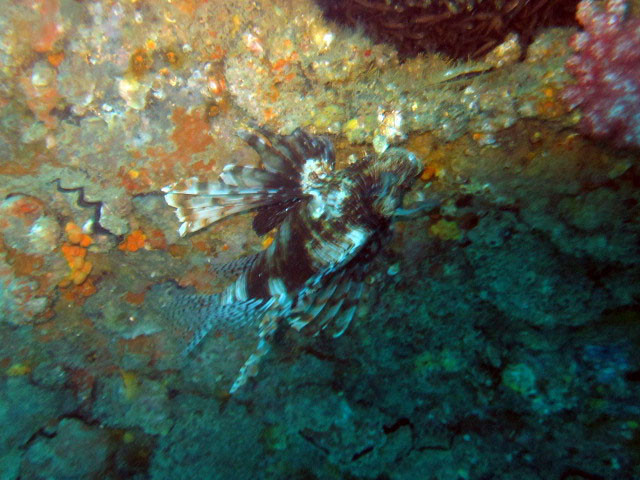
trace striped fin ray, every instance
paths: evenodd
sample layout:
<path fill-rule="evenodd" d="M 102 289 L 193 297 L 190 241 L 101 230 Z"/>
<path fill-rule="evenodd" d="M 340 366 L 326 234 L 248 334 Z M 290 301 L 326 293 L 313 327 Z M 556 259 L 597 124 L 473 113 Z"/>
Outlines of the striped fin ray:
<path fill-rule="evenodd" d="M 264 312 L 265 306 L 268 302 L 263 299 L 250 299 L 245 301 L 218 305 L 214 308 L 208 308 L 206 317 L 196 319 L 202 321 L 194 321 L 193 317 L 188 320 L 188 328 L 193 332 L 193 336 L 185 349 L 182 354 L 186 355 L 192 351 L 212 329 L 218 326 L 226 328 L 233 327 L 237 328 L 248 325 L 255 321 Z M 187 312 L 193 314 L 193 309 L 190 308 Z M 182 304 L 186 301 L 182 299 Z"/>
<path fill-rule="evenodd" d="M 231 164 L 224 167 L 220 177 L 224 184 L 231 187 L 235 187 L 241 192 L 245 190 L 250 192 L 253 189 L 295 189 L 298 183 L 289 181 L 279 174 L 258 168 L 246 166 L 240 166 Z"/>
<path fill-rule="evenodd" d="M 284 176 L 287 179 L 295 182 L 299 181 L 299 177 L 300 165 L 303 160 L 294 159 L 289 157 L 276 147 L 279 140 L 279 136 L 264 129 L 256 128 L 253 132 L 239 131 L 238 135 L 254 149 L 258 153 L 266 171 Z"/>
<path fill-rule="evenodd" d="M 262 251 L 251 255 L 247 255 L 225 263 L 212 263 L 211 268 L 215 273 L 227 278 L 231 278 L 239 276 L 249 270 L 256 261 L 260 255 L 264 254 Z"/>
<path fill-rule="evenodd" d="M 313 322 L 315 329 L 327 329 L 334 338 L 343 334 L 348 327 L 355 314 L 365 286 L 364 279 L 368 264 L 354 264 L 351 268 L 347 268 L 332 275 L 320 283 L 321 288 L 301 292 L 296 310 L 301 312 L 291 316 L 290 325 L 298 331 Z"/>
<path fill-rule="evenodd" d="M 333 305 L 330 305 L 328 309 L 325 309 L 325 314 L 319 319 L 320 327 L 329 329 L 333 337 L 337 337 L 341 336 L 350 324 L 357 310 L 365 286 L 364 282 L 351 279 L 344 283 L 343 286 L 332 299 Z"/>
<path fill-rule="evenodd" d="M 309 159 L 315 159 L 325 161 L 332 170 L 335 162 L 335 151 L 332 143 L 328 138 L 312 136 L 300 129 L 296 129 L 291 135 L 282 136 L 271 132 L 266 129 L 253 125 L 253 132 L 243 131 L 238 132 L 239 136 L 249 144 L 259 155 L 267 171 L 279 174 L 290 180 L 298 182 L 305 163 Z"/>
<path fill-rule="evenodd" d="M 181 223 L 179 231 L 181 236 L 196 231 L 231 215 L 246 212 L 263 206 L 286 202 L 300 197 L 301 193 L 296 184 L 278 174 L 251 167 L 232 165 L 227 165 L 216 181 L 202 181 L 194 177 L 167 186 L 162 189 L 167 203 L 176 209 L 176 213 Z"/>
<path fill-rule="evenodd" d="M 175 324 L 193 333 L 187 346 L 183 351 L 183 355 L 186 355 L 194 349 L 210 331 L 218 327 L 229 329 L 239 329 L 249 325 L 256 321 L 272 303 L 268 300 L 262 299 L 252 299 L 228 304 L 221 301 L 221 296 L 217 294 L 209 295 L 195 294 L 178 287 L 171 282 L 154 286 L 150 291 L 146 300 L 154 304 L 154 308 L 161 310 L 163 315 Z"/>
<path fill-rule="evenodd" d="M 291 135 L 281 136 L 258 126 L 253 126 L 253 131 L 241 131 L 237 134 L 248 143 L 259 155 L 265 168 L 234 165 L 225 166 L 218 179 L 213 181 L 202 181 L 194 177 L 167 186 L 162 189 L 167 203 L 176 209 L 176 213 L 181 223 L 179 230 L 181 236 L 194 232 L 229 216 L 261 208 L 254 224 L 255 232 L 262 235 L 282 222 L 290 210 L 297 207 L 298 202 L 305 197 L 301 183 L 305 163 L 311 159 L 322 162 L 330 169 L 334 167 L 335 153 L 331 142 L 328 138 L 312 136 L 297 128 Z"/>
<path fill-rule="evenodd" d="M 315 159 L 324 161 L 333 169 L 335 162 L 335 151 L 332 142 L 326 137 L 310 135 L 303 130 L 298 128 L 289 135 L 280 137 L 277 147 L 281 152 L 290 158 L 302 159 L 301 165 L 308 159 Z"/>

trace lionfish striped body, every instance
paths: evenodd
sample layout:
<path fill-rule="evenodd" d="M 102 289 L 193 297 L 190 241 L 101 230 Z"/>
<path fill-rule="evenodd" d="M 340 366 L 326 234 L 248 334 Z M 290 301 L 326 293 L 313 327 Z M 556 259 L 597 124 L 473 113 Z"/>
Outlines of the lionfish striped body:
<path fill-rule="evenodd" d="M 255 210 L 253 228 L 260 236 L 278 227 L 274 240 L 264 251 L 217 267 L 220 272 L 237 274 L 238 278 L 219 295 L 175 295 L 168 309 L 171 316 L 187 320 L 194 334 L 187 351 L 191 350 L 216 326 L 258 324 L 259 342 L 257 350 L 246 362 L 231 389 L 232 393 L 256 373 L 258 360 L 268 351 L 270 338 L 282 319 L 299 330 L 312 322 L 320 329 L 329 329 L 335 337 L 342 334 L 353 318 L 363 289 L 364 277 L 371 259 L 390 234 L 391 220 L 421 168 L 421 162 L 410 152 L 397 148 L 388 149 L 381 157 L 368 157 L 339 171 L 334 170 L 335 154 L 331 142 L 323 137 L 312 136 L 299 129 L 286 136 L 276 135 L 260 127 L 251 132 L 239 132 L 240 136 L 259 154 L 262 164 L 261 168 L 227 165 L 216 182 L 203 182 L 193 178 L 163 188 L 167 203 L 177 209 L 181 235 L 196 231 L 229 215 Z"/>

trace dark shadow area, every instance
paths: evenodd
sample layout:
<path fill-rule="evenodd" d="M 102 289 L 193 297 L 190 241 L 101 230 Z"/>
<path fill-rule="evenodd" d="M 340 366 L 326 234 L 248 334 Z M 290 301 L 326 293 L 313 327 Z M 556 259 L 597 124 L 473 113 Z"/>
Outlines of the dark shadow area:
<path fill-rule="evenodd" d="M 546 0 L 459 0 L 455 1 L 437 0 L 317 0 L 327 17 L 341 24 L 353 27 L 360 26 L 376 41 L 392 43 L 404 58 L 411 57 L 423 52 L 439 52 L 458 59 L 478 58 L 487 53 L 502 42 L 509 33 L 518 33 L 524 47 L 529 45 L 538 31 L 545 27 L 578 25 L 575 19 L 577 0 L 562 1 Z"/>

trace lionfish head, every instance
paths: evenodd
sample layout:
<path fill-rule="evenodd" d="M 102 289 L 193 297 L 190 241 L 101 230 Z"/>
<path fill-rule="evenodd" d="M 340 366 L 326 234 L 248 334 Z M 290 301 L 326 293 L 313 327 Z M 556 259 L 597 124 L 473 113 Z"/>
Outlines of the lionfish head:
<path fill-rule="evenodd" d="M 381 155 L 374 163 L 375 175 L 378 179 L 377 186 L 374 195 L 373 207 L 378 214 L 387 218 L 392 217 L 401 206 L 404 195 L 410 190 L 422 169 L 422 162 L 413 152 L 400 148 L 390 148 Z"/>

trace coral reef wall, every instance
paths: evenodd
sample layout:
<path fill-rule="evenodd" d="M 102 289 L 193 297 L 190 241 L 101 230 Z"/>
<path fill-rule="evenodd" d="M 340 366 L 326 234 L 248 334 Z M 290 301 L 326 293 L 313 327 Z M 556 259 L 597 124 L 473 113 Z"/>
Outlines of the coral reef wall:
<path fill-rule="evenodd" d="M 333 479 L 439 479 L 640 479 L 640 359 L 640 263 L 639 2 L 581 0 L 575 25 L 531 31 L 530 40 L 512 29 L 471 61 L 454 60 L 439 52 L 404 59 L 395 47 L 329 21 L 314 1 L 264 0 L 212 1 L 14 0 L 3 3 L 0 19 L 0 421 L 0 479 L 90 478 Z M 338 168 L 396 144 L 417 153 L 425 166 L 406 203 L 437 198 L 441 206 L 424 217 L 397 223 L 392 243 L 379 255 L 356 319 L 340 339 L 283 329 L 257 377 L 234 396 L 227 394 L 235 375 L 255 346 L 254 333 L 215 331 L 192 356 L 181 358 L 184 331 L 167 321 L 148 293 L 153 286 L 169 280 L 200 293 L 218 292 L 226 283 L 209 265 L 266 249 L 274 237 L 253 234 L 250 216 L 238 216 L 183 239 L 159 189 L 185 177 L 216 178 L 226 163 L 256 166 L 259 158 L 235 133 L 253 122 L 286 134 L 298 127 L 330 137 L 336 147 Z M 483 0 L 484 8 L 514 3 Z"/>

